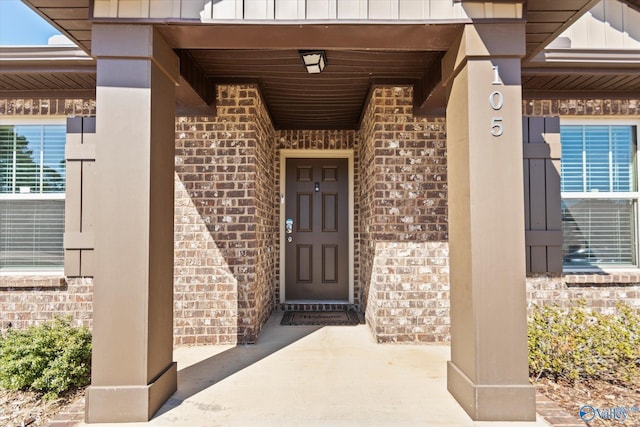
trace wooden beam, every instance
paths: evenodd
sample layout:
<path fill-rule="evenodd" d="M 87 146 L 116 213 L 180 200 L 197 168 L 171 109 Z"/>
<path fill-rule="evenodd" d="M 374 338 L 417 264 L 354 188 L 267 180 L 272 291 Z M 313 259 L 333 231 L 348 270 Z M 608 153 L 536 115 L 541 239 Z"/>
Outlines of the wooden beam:
<path fill-rule="evenodd" d="M 180 62 L 180 74 L 177 89 L 176 87 L 177 114 L 183 116 L 191 116 L 198 115 L 215 116 L 216 112 L 215 103 L 215 93 L 213 84 L 208 79 L 206 74 L 194 59 L 189 51 L 185 50 L 180 50 L 176 51 Z"/>
<path fill-rule="evenodd" d="M 84 98 L 95 99 L 96 95 L 95 89 L 91 90 L 83 89 L 66 89 L 54 90 L 44 89 L 42 90 L 3 90 L 2 93 L 3 98 L 29 98 L 34 99 L 38 98 L 45 99 L 75 99 Z"/>
<path fill-rule="evenodd" d="M 226 24 L 186 25 L 182 22 L 174 24 L 159 24 L 157 28 L 173 48 L 184 49 L 289 49 L 331 49 L 417 51 L 446 51 L 462 30 L 464 23 L 436 24 L 395 24 L 373 23 L 343 24 L 339 23 L 323 24 L 315 24 L 307 22 L 298 22 L 290 24 Z"/>
<path fill-rule="evenodd" d="M 10 74 L 14 75 L 23 74 L 52 74 L 69 73 L 96 74 L 96 67 L 95 63 L 83 64 L 72 63 L 64 64 L 54 61 L 50 61 L 47 63 L 33 63 L 32 61 L 12 62 L 7 61 L 2 63 L 2 67 L 0 67 L 0 74 Z"/>
<path fill-rule="evenodd" d="M 444 92 L 442 80 L 442 71 L 441 62 L 444 52 L 440 52 L 430 65 L 427 71 L 419 83 L 414 89 L 414 115 L 434 115 L 431 113 L 443 113 L 446 108 L 446 101 L 438 91 Z"/>

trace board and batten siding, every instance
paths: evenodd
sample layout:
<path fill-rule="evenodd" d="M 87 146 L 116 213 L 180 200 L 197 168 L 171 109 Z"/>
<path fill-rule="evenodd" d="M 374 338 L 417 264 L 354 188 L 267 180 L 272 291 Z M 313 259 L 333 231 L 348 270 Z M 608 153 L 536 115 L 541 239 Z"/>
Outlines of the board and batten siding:
<path fill-rule="evenodd" d="M 527 273 L 562 272 L 562 228 L 560 182 L 560 159 L 561 155 L 560 134 L 560 122 L 559 117 L 523 117 L 523 142 L 525 217 L 525 236 Z"/>
<path fill-rule="evenodd" d="M 221 20 L 414 20 L 437 19 L 465 19 L 467 15 L 461 3 L 451 0 L 299 0 L 220 0 L 216 1 L 180 0 L 95 0 L 93 12 L 95 18 L 128 18 L 151 19 L 167 18 L 197 20 L 202 22 Z"/>
<path fill-rule="evenodd" d="M 93 277 L 94 257 L 94 212 L 96 204 L 95 193 L 95 134 L 96 128 L 95 117 L 72 117 L 67 119 L 67 136 L 65 152 L 66 164 L 66 189 L 64 246 L 65 251 L 64 260 L 64 271 L 66 277 Z"/>
<path fill-rule="evenodd" d="M 589 12 L 585 14 L 559 36 L 558 40 L 549 47 L 562 47 L 580 50 L 585 49 L 603 49 L 607 50 L 624 49 L 640 49 L 640 12 L 617 0 L 603 0 L 595 5 Z"/>

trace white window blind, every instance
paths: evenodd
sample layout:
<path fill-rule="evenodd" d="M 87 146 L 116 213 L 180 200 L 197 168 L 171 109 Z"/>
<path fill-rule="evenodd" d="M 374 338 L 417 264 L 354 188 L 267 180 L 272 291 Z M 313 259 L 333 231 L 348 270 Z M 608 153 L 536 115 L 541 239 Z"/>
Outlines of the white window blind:
<path fill-rule="evenodd" d="M 612 199 L 564 199 L 562 203 L 562 212 L 565 259 L 566 264 L 576 266 L 583 265 L 614 264 L 635 265 L 635 255 L 635 234 L 634 219 L 635 201 L 627 199 L 618 200 Z"/>
<path fill-rule="evenodd" d="M 65 164 L 64 154 L 66 135 L 66 125 L 2 125 L 0 129 L 0 270 L 27 269 L 48 269 L 61 267 L 63 263 Z"/>
<path fill-rule="evenodd" d="M 586 267 L 604 265 L 618 265 L 633 266 L 637 265 L 636 215 L 638 197 L 637 189 L 636 158 L 637 147 L 635 126 L 626 125 L 570 125 L 561 127 L 562 156 L 561 169 L 562 212 L 564 242 L 563 247 L 565 266 Z"/>
<path fill-rule="evenodd" d="M 58 268 L 63 265 L 64 200 L 1 200 L 0 205 L 0 255 L 0 266 L 4 268 L 21 269 L 44 268 Z"/>

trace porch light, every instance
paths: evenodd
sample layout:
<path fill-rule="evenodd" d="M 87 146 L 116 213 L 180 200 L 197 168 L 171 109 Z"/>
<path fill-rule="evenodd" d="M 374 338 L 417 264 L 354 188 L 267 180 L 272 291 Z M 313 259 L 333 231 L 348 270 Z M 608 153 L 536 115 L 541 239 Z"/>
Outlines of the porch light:
<path fill-rule="evenodd" d="M 324 51 L 318 50 L 320 51 L 300 51 L 299 53 L 306 69 L 309 74 L 317 74 L 322 72 L 326 66 L 327 62 L 326 56 Z"/>

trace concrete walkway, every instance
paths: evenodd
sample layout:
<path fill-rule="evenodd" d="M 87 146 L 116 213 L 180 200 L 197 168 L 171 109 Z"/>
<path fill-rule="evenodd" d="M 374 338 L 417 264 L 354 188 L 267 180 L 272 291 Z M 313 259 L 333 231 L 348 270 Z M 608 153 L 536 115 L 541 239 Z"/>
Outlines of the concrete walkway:
<path fill-rule="evenodd" d="M 521 426 L 549 426 L 540 417 L 536 423 L 501 423 L 473 422 L 446 390 L 446 362 L 449 358 L 449 346 L 376 344 L 366 325 L 334 327 L 279 326 L 282 312 L 275 312 L 255 345 L 234 347 L 227 346 L 187 347 L 176 348 L 174 356 L 178 363 L 178 390 L 148 424 L 152 426 L 235 426 L 266 426 L 283 427 L 332 426 L 483 426 L 488 425 Z M 119 424 L 137 426 L 142 424 Z"/>

